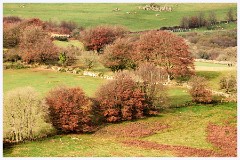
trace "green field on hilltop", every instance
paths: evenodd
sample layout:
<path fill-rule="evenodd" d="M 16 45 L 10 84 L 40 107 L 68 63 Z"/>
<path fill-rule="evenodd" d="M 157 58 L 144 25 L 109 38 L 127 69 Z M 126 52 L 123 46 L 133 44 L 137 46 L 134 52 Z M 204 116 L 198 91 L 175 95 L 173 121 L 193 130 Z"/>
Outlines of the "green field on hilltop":
<path fill-rule="evenodd" d="M 19 16 L 25 18 L 39 18 L 43 20 L 48 20 L 50 19 L 58 21 L 65 20 L 70 21 L 68 20 L 74 21 L 81 26 L 87 27 L 105 24 L 118 25 L 123 25 L 133 31 L 151 29 L 157 29 L 163 26 L 170 26 L 179 25 L 180 20 L 184 16 L 190 16 L 197 15 L 200 11 L 204 11 L 206 18 L 211 10 L 216 13 L 218 20 L 224 20 L 227 12 L 231 7 L 234 11 L 234 16 L 237 9 L 237 4 L 223 3 L 214 4 L 210 3 L 180 3 L 176 4 L 172 3 L 159 3 L 160 6 L 171 6 L 174 10 L 171 12 L 160 12 L 141 10 L 138 9 L 138 6 L 144 6 L 147 4 L 141 3 L 124 3 L 126 4 L 118 3 L 79 3 L 75 4 L 67 3 L 62 4 L 60 3 L 56 4 L 37 3 L 33 4 L 29 3 L 25 3 L 25 7 L 23 8 L 20 3 L 16 4 L 3 3 L 3 16 Z M 112 11 L 112 10 L 119 7 L 120 11 L 116 12 Z M 136 12 L 136 14 L 128 14 L 125 12 Z M 232 26 L 231 24 L 230 28 L 235 28 L 236 24 Z M 157 13 L 160 16 L 156 16 Z"/>

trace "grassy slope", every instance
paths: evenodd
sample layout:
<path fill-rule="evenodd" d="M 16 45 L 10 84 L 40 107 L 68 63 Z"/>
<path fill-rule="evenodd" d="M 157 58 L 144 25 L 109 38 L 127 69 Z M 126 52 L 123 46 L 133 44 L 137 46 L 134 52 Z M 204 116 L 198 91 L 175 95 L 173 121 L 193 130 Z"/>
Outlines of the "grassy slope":
<path fill-rule="evenodd" d="M 59 47 L 66 48 L 72 46 L 78 47 L 79 49 L 84 50 L 83 42 L 82 44 L 80 41 L 76 40 L 71 40 L 67 42 L 68 41 L 62 41 L 54 40 L 53 43 Z"/>
<path fill-rule="evenodd" d="M 25 69 L 23 70 L 4 70 L 3 75 L 3 90 L 4 94 L 7 90 L 8 91 L 17 87 L 30 86 L 34 87 L 39 92 L 43 95 L 45 94 L 51 89 L 56 86 L 60 85 L 75 86 L 79 86 L 83 88 L 87 95 L 92 96 L 94 95 L 94 93 L 99 86 L 105 82 L 105 80 L 98 78 L 86 77 L 72 74 L 68 73 L 62 73 L 50 71 L 45 71 L 29 69 Z"/>
<path fill-rule="evenodd" d="M 207 79 L 210 87 L 215 90 L 219 90 L 219 83 L 222 77 L 225 77 L 231 75 L 235 76 L 237 75 L 237 71 L 236 67 L 228 67 L 227 65 L 219 64 L 210 63 L 202 62 L 195 62 L 196 74 L 199 76 L 203 77 Z"/>
<path fill-rule="evenodd" d="M 231 7 L 235 12 L 238 5 L 234 4 L 219 3 L 217 4 L 201 4 L 181 3 L 177 5 L 172 3 L 173 4 L 166 4 L 166 6 L 173 6 L 173 12 L 159 12 L 140 10 L 136 7 L 140 6 L 144 6 L 146 4 L 123 4 L 119 3 L 99 4 L 89 4 L 85 3 L 71 4 L 43 4 L 45 3 L 37 4 L 26 4 L 26 8 L 21 8 L 19 4 L 9 4 L 5 3 L 3 6 L 3 15 L 6 16 L 14 15 L 26 18 L 30 18 L 37 17 L 43 20 L 47 20 L 52 19 L 57 21 L 66 20 L 71 20 L 76 22 L 80 25 L 85 27 L 94 26 L 101 24 L 114 24 L 123 25 L 134 31 L 139 30 L 153 29 L 157 29 L 163 26 L 168 26 L 179 25 L 180 20 L 183 16 L 196 15 L 200 11 L 204 11 L 208 17 L 208 11 L 215 11 L 216 14 L 219 20 L 224 20 L 226 16 L 226 13 Z M 117 7 L 122 10 L 118 12 L 113 12 L 112 10 Z M 125 12 L 138 12 L 135 14 L 128 14 Z M 156 17 L 155 14 L 160 14 L 160 16 Z M 165 4 L 159 4 L 163 6 Z"/>
<path fill-rule="evenodd" d="M 168 125 L 171 127 L 151 136 L 140 138 L 142 140 L 146 140 L 156 142 L 161 144 L 180 145 L 198 148 L 211 149 L 215 149 L 212 145 L 206 141 L 206 127 L 210 122 L 222 125 L 226 120 L 230 120 L 230 124 L 236 126 L 236 113 L 237 107 L 236 103 L 228 103 L 230 104 L 225 104 L 213 106 L 212 105 L 206 106 L 193 106 L 182 108 L 180 108 L 160 114 L 158 117 L 153 117 L 137 121 L 138 122 L 160 122 Z M 72 134 L 68 135 L 59 135 L 51 137 L 41 141 L 28 142 L 26 143 L 17 145 L 10 149 L 4 149 L 4 156 L 31 156 L 35 157 L 46 156 L 69 156 L 129 156 L 176 156 L 172 152 L 163 150 L 163 151 L 148 149 L 143 149 L 136 147 L 127 147 L 122 144 L 121 141 L 125 141 L 129 139 L 139 139 L 137 138 L 115 138 L 110 135 L 108 137 L 96 136 L 93 134 Z M 120 124 L 112 124 L 112 126 L 120 126 L 137 122 L 125 122 Z M 79 140 L 72 139 L 73 137 Z"/>

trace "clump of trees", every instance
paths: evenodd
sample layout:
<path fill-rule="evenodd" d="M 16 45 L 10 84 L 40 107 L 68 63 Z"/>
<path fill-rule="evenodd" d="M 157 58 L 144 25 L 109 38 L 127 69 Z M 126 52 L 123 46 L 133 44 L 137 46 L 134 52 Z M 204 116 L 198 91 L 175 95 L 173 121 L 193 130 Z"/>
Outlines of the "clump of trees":
<path fill-rule="evenodd" d="M 191 89 L 189 91 L 192 97 L 194 102 L 201 103 L 208 103 L 212 102 L 212 93 L 208 88 L 206 79 L 202 77 L 195 76 L 190 79 L 190 83 Z"/>
<path fill-rule="evenodd" d="M 141 118 L 149 114 L 151 109 L 151 106 L 149 105 L 144 97 L 144 93 L 138 87 L 136 83 L 128 74 L 124 73 L 120 73 L 115 77 L 117 78 L 104 85 L 97 91 L 96 96 L 96 100 L 97 100 L 99 104 L 100 110 L 105 121 L 108 122 L 116 122 L 124 120 L 129 120 L 139 118 Z"/>
<path fill-rule="evenodd" d="M 218 22 L 217 17 L 214 11 L 210 11 L 208 17 L 206 17 L 204 12 L 199 12 L 198 15 L 191 16 L 187 17 L 187 16 L 182 17 L 181 21 L 180 22 L 180 26 L 183 28 L 197 28 L 205 26 L 209 29 L 210 29 L 212 25 L 214 25 Z M 232 9 L 229 9 L 229 10 L 226 14 L 225 20 L 228 22 L 231 22 L 235 20 L 234 18 L 234 14 Z M 225 21 L 222 21 L 223 22 L 225 23 Z M 220 22 L 221 24 L 221 20 Z"/>
<path fill-rule="evenodd" d="M 49 121 L 47 107 L 43 101 L 39 97 L 39 96 L 33 88 L 29 87 L 25 87 L 23 88 L 18 88 L 8 92 L 4 97 L 3 104 L 3 132 L 3 137 L 4 141 L 11 142 L 21 142 L 27 140 L 32 140 L 38 138 L 44 137 L 52 133 L 53 130 Z"/>
<path fill-rule="evenodd" d="M 84 44 L 87 50 L 94 50 L 98 52 L 100 52 L 103 47 L 108 44 L 110 44 L 115 40 L 120 37 L 123 37 L 124 35 L 127 31 L 124 27 L 118 26 L 98 26 L 96 27 L 87 29 L 80 33 L 80 39 Z"/>
<path fill-rule="evenodd" d="M 236 62 L 237 50 L 236 52 L 237 40 L 237 34 L 236 30 L 231 30 L 227 31 L 219 31 L 212 33 L 188 33 L 184 35 L 184 38 L 191 42 L 189 45 L 190 51 L 192 54 L 194 58 L 207 59 L 212 60 L 227 61 Z"/>
<path fill-rule="evenodd" d="M 21 41 L 20 39 L 19 49 L 20 55 L 23 61 L 29 63 L 36 62 L 40 63 L 44 63 L 50 60 L 57 60 L 58 58 L 58 50 L 56 46 L 54 45 L 50 39 L 49 35 L 45 32 L 44 32 L 42 28 L 34 26 L 28 26 L 21 34 Z"/>
<path fill-rule="evenodd" d="M 52 32 L 62 34 L 71 34 L 77 30 L 81 30 L 83 29 L 82 27 L 78 27 L 78 26 L 75 22 L 71 21 L 64 21 L 58 22 L 50 19 L 50 20 L 44 22 L 43 26 L 44 30 L 49 31 L 47 32 Z"/>
<path fill-rule="evenodd" d="M 91 132 L 93 129 L 93 125 L 91 117 L 92 115 L 92 104 L 90 100 L 85 94 L 82 90 L 82 89 L 77 87 L 75 88 L 59 87 L 49 92 L 48 96 L 46 98 L 46 102 L 49 107 L 49 114 L 52 125 L 60 132 L 66 133 L 77 132 Z"/>

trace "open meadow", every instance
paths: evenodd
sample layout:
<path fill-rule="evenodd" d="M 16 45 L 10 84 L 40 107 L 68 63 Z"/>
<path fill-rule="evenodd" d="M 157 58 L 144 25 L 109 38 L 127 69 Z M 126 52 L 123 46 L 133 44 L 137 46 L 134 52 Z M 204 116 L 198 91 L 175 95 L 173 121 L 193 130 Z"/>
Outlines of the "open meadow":
<path fill-rule="evenodd" d="M 164 4 L 126 3 L 61 3 L 46 4 L 42 3 L 3 3 L 3 62 L 3 157 L 10 157 L 237 157 L 237 35 L 236 4 L 228 3 L 168 3 Z M 153 11 L 154 7 L 164 9 L 160 12 Z M 173 29 L 157 30 L 162 27 L 173 27 Z M 149 8 L 144 10 L 145 5 Z M 176 30 L 175 26 L 181 27 Z"/>
<path fill-rule="evenodd" d="M 70 20 L 75 22 L 79 25 L 84 27 L 95 26 L 102 24 L 117 25 L 122 25 L 133 31 L 137 31 L 153 29 L 158 29 L 164 26 L 172 26 L 179 25 L 180 21 L 183 16 L 194 15 L 201 11 L 207 14 L 211 11 L 215 11 L 218 19 L 223 20 L 229 8 L 236 10 L 236 4 L 224 4 L 226 3 L 210 4 L 206 3 L 196 4 L 190 3 L 186 4 L 182 3 L 161 4 L 159 5 L 165 6 L 163 5 L 174 7 L 172 12 L 160 12 L 142 10 L 138 9 L 138 6 L 143 6 L 147 5 L 143 3 L 135 4 L 127 3 L 129 4 L 114 3 L 100 4 L 82 3 L 80 4 L 26 4 L 24 8 L 20 7 L 22 4 L 4 4 L 4 8 L 3 13 L 6 16 L 19 16 L 25 18 L 32 18 L 37 17 L 41 19 L 46 21 L 51 19 L 57 21 L 65 20 L 69 21 Z M 120 8 L 119 12 L 112 11 L 116 8 Z M 127 12 L 133 13 L 136 12 L 136 14 L 127 14 Z M 154 16 L 159 13 L 159 16 Z"/>

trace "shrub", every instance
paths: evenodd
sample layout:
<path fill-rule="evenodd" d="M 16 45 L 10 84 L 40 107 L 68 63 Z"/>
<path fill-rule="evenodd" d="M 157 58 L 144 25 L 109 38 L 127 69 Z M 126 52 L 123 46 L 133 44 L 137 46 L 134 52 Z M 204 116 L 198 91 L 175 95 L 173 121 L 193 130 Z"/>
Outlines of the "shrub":
<path fill-rule="evenodd" d="M 22 32 L 21 37 L 21 43 L 20 41 L 19 49 L 21 53 L 21 57 L 24 62 L 30 63 L 35 62 L 42 63 L 46 63 L 47 61 L 56 60 L 58 59 L 58 50 L 56 46 L 54 45 L 50 39 L 50 36 L 46 33 L 44 32 L 42 28 L 33 26 L 29 26 L 31 27 L 28 27 Z"/>
<path fill-rule="evenodd" d="M 95 50 L 98 52 L 106 45 L 111 43 L 116 39 L 119 37 L 121 37 L 126 33 L 126 29 L 122 27 L 118 26 L 97 26 L 97 27 L 84 30 L 80 35 L 80 39 L 81 39 L 88 50 Z"/>
<path fill-rule="evenodd" d="M 189 17 L 189 28 L 198 28 L 199 26 L 199 18 L 196 16 L 191 16 L 193 17 Z"/>
<path fill-rule="evenodd" d="M 91 117 L 92 115 L 92 105 L 90 100 L 85 94 L 80 87 L 72 88 L 60 87 L 62 88 L 57 88 L 49 92 L 48 96 L 46 97 L 46 101 L 49 106 L 50 119 L 53 126 L 60 132 L 68 133 L 73 132 L 89 132 L 93 131 L 93 126 Z"/>
<path fill-rule="evenodd" d="M 201 103 L 208 103 L 212 102 L 212 95 L 211 91 L 207 88 L 206 79 L 202 77 L 200 77 L 195 76 L 191 78 L 190 83 L 191 88 L 190 91 L 189 91 L 192 97 L 194 102 Z"/>
<path fill-rule="evenodd" d="M 235 76 L 231 75 L 232 76 L 224 77 L 220 80 L 220 89 L 226 90 L 225 91 L 226 93 L 235 92 L 236 94 L 237 88 L 237 80 Z"/>
<path fill-rule="evenodd" d="M 51 133 L 52 131 L 51 125 L 48 123 L 48 115 L 47 108 L 34 89 L 30 87 L 26 87 L 24 88 L 18 88 L 14 90 L 8 92 L 4 97 L 4 113 L 3 126 L 4 130 L 3 131 L 3 135 L 4 141 L 13 142 L 19 142 L 27 140 L 32 140 L 38 138 L 43 137 Z"/>
<path fill-rule="evenodd" d="M 76 47 L 72 46 L 67 46 L 69 47 L 60 49 L 60 53 L 58 59 L 59 59 L 59 63 L 63 66 L 70 66 L 74 64 L 75 64 L 76 60 L 77 60 L 76 55 L 79 54 L 80 50 Z"/>
<path fill-rule="evenodd" d="M 129 37 L 124 37 L 126 38 L 120 38 L 114 41 L 112 44 L 108 45 L 107 46 L 104 50 L 104 53 L 102 59 L 104 66 L 109 68 L 113 71 L 115 71 L 127 69 L 133 69 L 137 66 L 136 65 L 133 60 L 132 55 L 135 40 L 134 39 Z"/>
<path fill-rule="evenodd" d="M 119 73 L 114 80 L 110 81 L 106 84 L 100 87 L 96 94 L 96 100 L 98 101 L 100 110 L 106 122 L 116 122 L 124 120 L 129 120 L 139 118 L 141 118 L 149 113 L 149 105 L 145 102 L 144 93 L 139 89 L 138 88 L 136 84 L 128 74 L 120 73 Z"/>

